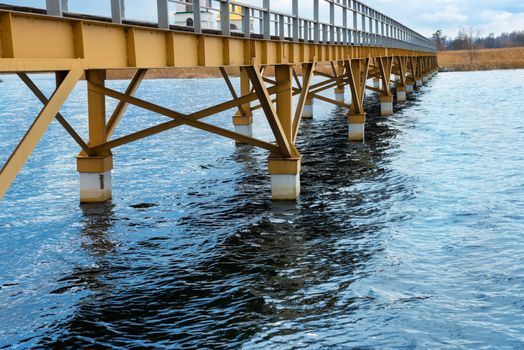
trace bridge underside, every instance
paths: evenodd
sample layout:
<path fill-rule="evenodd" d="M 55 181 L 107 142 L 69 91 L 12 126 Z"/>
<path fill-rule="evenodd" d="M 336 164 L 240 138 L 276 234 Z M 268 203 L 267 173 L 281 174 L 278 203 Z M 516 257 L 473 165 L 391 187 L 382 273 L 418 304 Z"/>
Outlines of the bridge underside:
<path fill-rule="evenodd" d="M 190 33 L 69 18 L 60 18 L 0 10 L 0 73 L 16 73 L 42 103 L 43 108 L 0 172 L 0 199 L 4 196 L 52 121 L 56 119 L 79 145 L 81 151 L 77 158 L 82 202 L 101 202 L 111 199 L 112 150 L 118 147 L 185 125 L 269 151 L 269 171 L 272 183 L 272 197 L 276 200 L 295 200 L 300 192 L 300 154 L 295 146 L 302 118 L 313 118 L 313 100 L 318 99 L 348 109 L 348 137 L 350 141 L 363 141 L 366 116 L 363 103 L 366 89 L 379 93 L 382 115 L 393 114 L 393 81 L 398 102 L 405 101 L 407 93 L 420 86 L 436 73 L 437 61 L 433 53 L 387 48 L 263 40 Z M 190 114 L 186 114 L 133 97 L 149 69 L 172 69 L 181 67 L 216 67 L 221 73 L 231 94 L 231 100 Z M 60 109 L 80 79 L 88 83 L 88 139 L 84 140 L 60 113 Z M 113 134 L 130 104 L 172 119 L 155 126 L 114 139 Z M 253 110 L 263 109 L 275 139 L 272 143 L 252 137 Z M 116 91 L 105 86 L 108 70 L 132 69 L 136 71 L 125 92 Z M 45 96 L 27 74 L 52 71 L 56 76 L 57 88 L 51 97 Z M 231 130 L 203 122 L 205 118 L 231 109 L 235 110 Z M 235 91 L 225 67 L 239 67 L 241 91 Z M 106 117 L 106 96 L 119 100 L 117 107 Z M 327 98 L 319 93 L 335 88 L 335 99 Z M 267 67 L 274 68 L 274 76 L 268 78 Z M 299 96 L 295 110 L 292 96 Z M 320 82 L 312 83 L 315 76 L 323 78 Z M 367 81 L 372 78 L 374 86 L 368 86 Z"/>

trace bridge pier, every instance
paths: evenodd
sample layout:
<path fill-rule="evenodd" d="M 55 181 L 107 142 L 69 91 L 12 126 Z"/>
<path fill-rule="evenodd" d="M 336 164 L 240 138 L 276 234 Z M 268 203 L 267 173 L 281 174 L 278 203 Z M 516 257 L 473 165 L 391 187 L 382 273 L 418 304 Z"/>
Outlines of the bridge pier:
<path fill-rule="evenodd" d="M 378 78 L 373 78 L 373 87 L 377 89 L 380 89 L 380 79 Z"/>
<path fill-rule="evenodd" d="M 250 102 L 239 107 L 233 119 L 234 128 L 236 133 L 246 136 L 251 137 L 253 136 L 253 115 Z M 245 67 L 240 67 L 240 84 L 241 96 L 245 96 L 251 94 L 251 86 L 249 76 Z M 243 143 L 237 140 L 236 143 L 239 144 Z"/>
<path fill-rule="evenodd" d="M 407 88 L 404 86 L 398 85 L 396 88 L 396 92 L 397 102 L 405 102 L 407 99 Z"/>
<path fill-rule="evenodd" d="M 80 176 L 80 203 L 96 203 L 108 201 L 112 198 L 112 179 L 113 159 L 110 151 L 104 151 L 90 157 L 83 152 L 77 157 L 77 170 Z M 88 85 L 88 117 L 89 139 L 89 146 L 92 147 L 103 144 L 107 141 L 106 118 L 106 110 L 105 95 L 92 91 L 91 87 L 94 85 L 105 86 L 106 70 L 91 70 L 86 72 L 86 78 Z"/>
<path fill-rule="evenodd" d="M 289 158 L 274 153 L 269 156 L 268 161 L 268 170 L 271 177 L 271 187 L 272 199 L 279 201 L 295 200 L 299 197 L 301 188 L 300 183 L 301 156 L 294 146 L 294 141 L 295 137 L 293 111 L 292 107 L 293 103 L 292 97 L 293 93 L 292 85 L 293 69 L 291 65 L 275 65 L 275 76 L 276 84 L 285 86 L 284 90 L 276 94 L 276 115 L 280 125 L 280 129 L 283 134 L 282 137 L 289 146 L 290 150 Z M 309 89 L 305 85 L 302 89 Z M 313 68 L 311 66 L 311 76 Z"/>
<path fill-rule="evenodd" d="M 348 125 L 348 137 L 349 141 L 364 141 L 365 137 L 365 129 L 366 115 L 363 104 L 368 76 L 370 60 L 369 58 L 367 59 L 359 59 L 349 60 L 345 62 L 346 67 L 351 87 L 351 96 L 352 103 L 347 117 Z"/>
<path fill-rule="evenodd" d="M 312 119 L 314 115 L 314 98 L 312 97 L 307 97 L 302 114 L 302 118 L 305 119 Z"/>
<path fill-rule="evenodd" d="M 393 97 L 390 93 L 386 95 L 381 95 L 380 98 L 381 112 L 381 116 L 389 116 L 393 115 Z"/>

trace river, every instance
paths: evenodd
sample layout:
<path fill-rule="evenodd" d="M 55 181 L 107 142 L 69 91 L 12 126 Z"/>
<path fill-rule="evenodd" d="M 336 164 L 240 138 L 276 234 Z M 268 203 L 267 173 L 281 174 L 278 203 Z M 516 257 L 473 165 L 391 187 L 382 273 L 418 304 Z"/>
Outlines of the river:
<path fill-rule="evenodd" d="M 467 349 L 524 349 L 524 83 L 524 70 L 439 74 L 388 118 L 378 117 L 377 96 L 370 92 L 366 103 L 369 117 L 365 144 L 347 142 L 346 110 L 315 101 L 315 119 L 303 123 L 297 145 L 303 156 L 302 195 L 297 203 L 271 203 L 266 152 L 185 127 L 114 150 L 113 202 L 102 205 L 79 205 L 75 156 L 79 149 L 57 123 L 53 124 L 0 205 L 0 348 L 212 348 L 281 349 L 356 348 L 363 349 L 412 348 Z M 226 85 L 219 79 L 146 81 L 136 95 L 184 112 L 228 100 Z M 2 165 L 41 105 L 15 77 L 4 77 L 0 89 L 0 161 Z M 81 83 L 61 111 L 82 135 L 86 135 L 85 85 Z M 115 136 L 166 120 L 135 108 L 130 108 Z M 270 140 L 270 130 L 259 111 L 255 115 L 255 136 Z M 38 85 L 49 93 L 55 84 L 51 76 L 35 76 Z M 230 126 L 232 111 L 210 118 L 215 125 Z M 113 81 L 108 85 L 123 90 L 126 82 Z"/>

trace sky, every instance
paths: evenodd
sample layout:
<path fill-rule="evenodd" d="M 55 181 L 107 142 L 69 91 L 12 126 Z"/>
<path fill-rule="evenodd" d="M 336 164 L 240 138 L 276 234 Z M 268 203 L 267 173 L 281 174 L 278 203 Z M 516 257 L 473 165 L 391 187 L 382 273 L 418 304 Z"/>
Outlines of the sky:
<path fill-rule="evenodd" d="M 473 27 L 480 30 L 485 37 L 491 33 L 498 34 L 515 30 L 524 30 L 524 0 L 371 0 L 362 2 L 391 17 L 410 28 L 426 36 L 430 35 L 440 28 L 446 36 L 455 37 L 461 27 Z M 156 18 L 156 0 L 126 0 L 126 16 L 130 19 L 152 20 Z M 110 16 L 110 0 L 69 0 L 71 11 Z M 24 6 L 45 7 L 45 0 L 0 0 L 0 3 L 6 3 Z M 299 0 L 301 17 L 313 17 L 312 8 L 313 0 Z M 271 6 L 277 10 L 284 12 L 291 12 L 291 0 L 271 0 Z M 321 20 L 326 21 L 329 17 L 328 6 L 323 6 L 321 13 Z M 240 0 L 240 2 L 261 6 L 263 0 Z"/>

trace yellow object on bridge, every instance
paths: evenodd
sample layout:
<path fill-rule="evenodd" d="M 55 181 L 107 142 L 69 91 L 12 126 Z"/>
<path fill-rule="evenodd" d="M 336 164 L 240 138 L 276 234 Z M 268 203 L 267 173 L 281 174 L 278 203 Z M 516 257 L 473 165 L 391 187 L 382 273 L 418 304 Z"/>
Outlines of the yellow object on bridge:
<path fill-rule="evenodd" d="M 120 146 L 185 125 L 268 150 L 273 200 L 296 200 L 300 192 L 300 154 L 295 145 L 302 118 L 313 116 L 313 102 L 316 98 L 348 109 L 348 133 L 350 142 L 364 140 L 366 114 L 363 103 L 366 89 L 380 93 L 382 115 L 393 114 L 393 95 L 390 87 L 392 74 L 398 77 L 395 83 L 399 98 L 425 82 L 437 71 L 436 55 L 430 44 L 417 34 L 357 1 L 352 1 L 353 6 L 344 5 L 345 17 L 352 11 L 354 16 L 354 28 L 322 24 L 318 19 L 307 21 L 294 14 L 285 19 L 281 13 L 275 17 L 282 21 L 274 30 L 284 30 L 284 23 L 293 24 L 293 28 L 273 36 L 270 27 L 271 11 L 263 16 L 259 34 L 251 33 L 252 14 L 256 9 L 223 0 L 221 19 L 229 21 L 233 15 L 243 17 L 244 33 L 231 33 L 226 26 L 221 33 L 172 27 L 160 28 L 138 23 L 112 23 L 106 19 L 70 14 L 61 17 L 63 0 L 52 1 L 60 10 L 57 16 L 19 8 L 0 8 L 0 73 L 16 73 L 45 105 L 0 172 L 0 199 L 4 196 L 52 120 L 56 118 L 82 149 L 77 159 L 80 176 L 80 198 L 82 202 L 101 202 L 111 199 L 112 150 Z M 215 67 L 220 70 L 232 96 L 232 100 L 189 114 L 185 114 L 133 97 L 149 69 L 173 69 L 181 67 Z M 84 141 L 58 111 L 80 79 L 86 79 L 88 86 L 87 94 L 89 139 Z M 110 138 L 130 104 L 170 118 L 170 121 L 114 139 Z M 107 88 L 105 84 L 108 70 L 133 69 L 137 72 L 124 93 Z M 252 132 L 253 112 L 262 108 L 276 141 L 272 143 L 254 138 Z M 38 72 L 56 73 L 57 89 L 49 99 L 43 94 L 27 74 Z M 238 109 L 233 119 L 234 131 L 203 122 L 205 118 L 230 109 Z M 237 94 L 224 67 L 240 67 L 241 91 Z M 107 96 L 120 101 L 112 115 L 107 119 L 105 101 Z M 380 78 L 381 87 L 369 87 L 366 83 L 369 78 Z M 319 94 L 327 89 L 335 89 L 336 100 Z M 344 102 L 345 86 L 349 86 L 351 105 Z M 265 76 L 267 67 L 274 67 L 274 79 Z M 318 69 L 321 64 L 331 64 L 333 72 Z M 362 16 L 364 28 L 357 28 L 356 16 Z M 292 98 L 299 95 L 298 106 L 293 110 Z M 324 79 L 313 83 L 314 76 Z M 341 5 L 330 2 L 330 8 Z M 299 4 L 294 0 L 294 12 Z"/>

